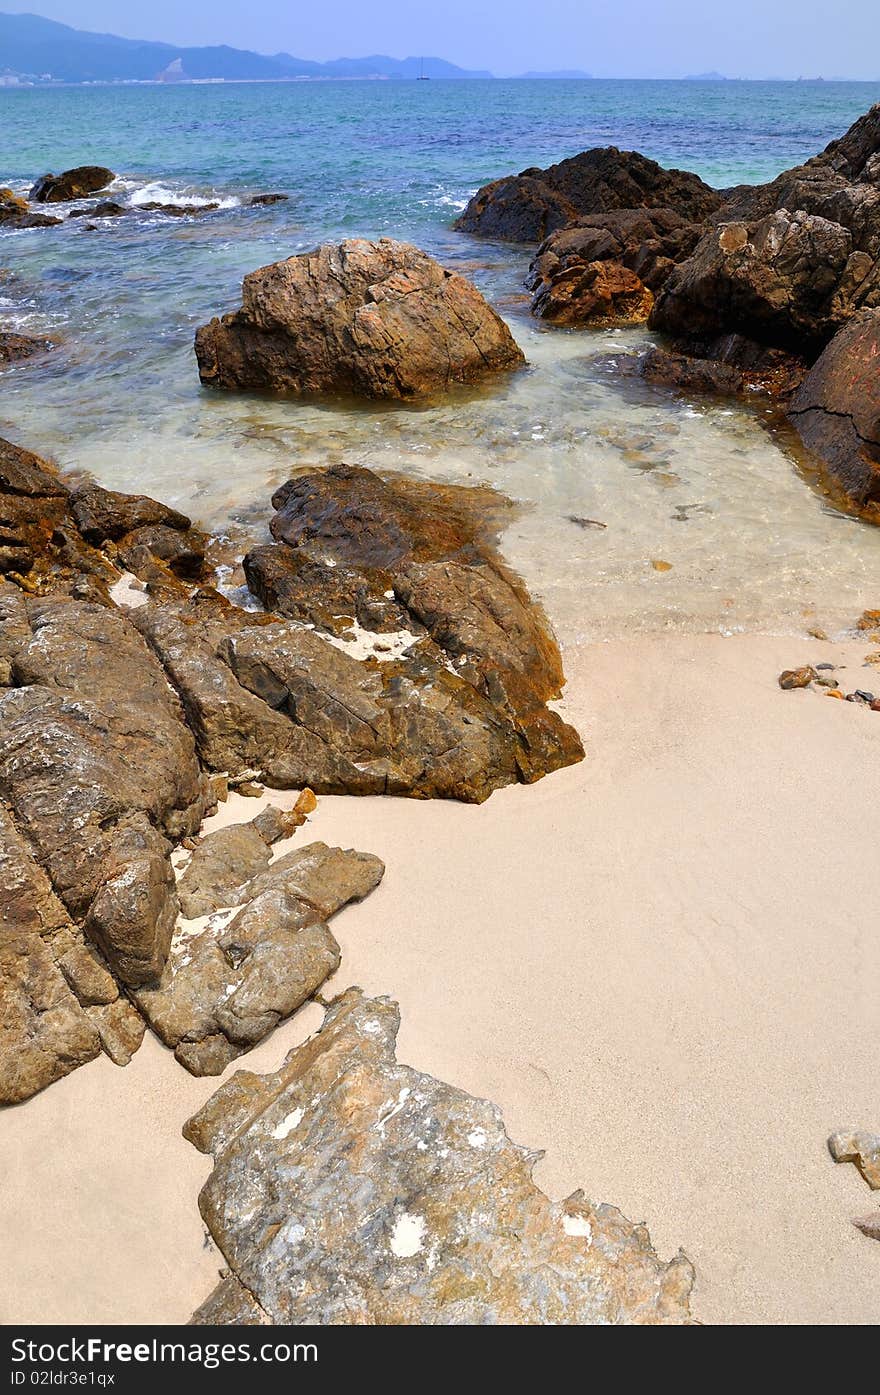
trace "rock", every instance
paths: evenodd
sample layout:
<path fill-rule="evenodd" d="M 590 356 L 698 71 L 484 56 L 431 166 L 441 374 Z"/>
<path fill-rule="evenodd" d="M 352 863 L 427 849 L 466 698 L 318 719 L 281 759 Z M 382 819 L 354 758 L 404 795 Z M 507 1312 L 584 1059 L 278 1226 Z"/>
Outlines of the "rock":
<path fill-rule="evenodd" d="M 228 893 L 227 904 L 244 906 L 232 920 L 218 915 L 196 934 L 184 928 L 173 942 L 171 955 L 159 987 L 135 992 L 135 1001 L 166 1045 L 174 1049 L 178 1060 L 195 1075 L 220 1073 L 232 1059 L 258 1042 L 314 994 L 339 963 L 339 947 L 325 922 L 350 900 L 361 899 L 376 887 L 385 870 L 378 858 L 315 843 L 281 859 L 247 883 Z"/>
<path fill-rule="evenodd" d="M 672 270 L 663 287 L 651 316 L 651 327 L 685 340 L 710 339 L 733 331 L 770 346 L 815 355 L 853 309 L 845 275 L 854 249 L 851 233 L 835 222 L 800 211 L 781 209 L 754 223 L 723 223 L 706 232 L 691 257 Z"/>
<path fill-rule="evenodd" d="M 854 1220 L 853 1225 L 865 1235 L 876 1240 L 880 1240 L 880 1212 L 873 1212 L 868 1215 Z"/>
<path fill-rule="evenodd" d="M 146 496 L 129 495 L 107 490 L 96 484 L 91 483 L 78 487 L 71 496 L 71 510 L 78 529 L 87 542 L 98 545 L 109 539 L 115 540 L 135 535 L 139 530 L 165 528 L 174 531 L 185 531 L 191 528 L 191 521 L 186 515 Z"/>
<path fill-rule="evenodd" d="M 856 623 L 856 628 L 861 631 L 880 629 L 880 610 L 866 609 Z"/>
<path fill-rule="evenodd" d="M 855 1164 L 869 1187 L 875 1190 L 880 1189 L 880 1135 L 863 1130 L 844 1130 L 833 1133 L 828 1140 L 828 1148 L 835 1162 L 851 1162 Z"/>
<path fill-rule="evenodd" d="M 816 680 L 817 684 L 824 687 L 834 689 L 839 687 L 838 680 L 828 674 L 818 674 Z"/>
<path fill-rule="evenodd" d="M 790 404 L 789 415 L 806 446 L 820 457 L 826 468 L 853 501 L 860 505 L 880 503 L 880 339 L 880 310 L 867 310 L 858 315 L 838 331 L 814 365 Z"/>
<path fill-rule="evenodd" d="M 838 689 L 830 689 L 826 691 L 825 696 L 843 700 L 845 695 Z"/>
<path fill-rule="evenodd" d="M 0 224 L 10 219 L 15 219 L 27 213 L 29 208 L 27 200 L 23 197 L 15 194 L 9 187 L 0 187 Z"/>
<path fill-rule="evenodd" d="M 223 907 L 238 904 L 237 893 L 256 873 L 269 865 L 271 840 L 264 837 L 255 822 L 235 824 L 220 828 L 202 838 L 178 882 L 178 893 L 182 913 L 189 920 L 209 914 Z"/>
<path fill-rule="evenodd" d="M 114 1002 L 87 1008 L 87 1015 L 98 1031 L 104 1052 L 117 1066 L 127 1066 L 142 1043 L 146 1026 L 144 1019 L 127 998 L 119 997 Z"/>
<path fill-rule="evenodd" d="M 237 1074 L 185 1125 L 184 1134 L 201 1150 L 214 1155 L 214 1168 L 200 1196 L 200 1211 L 231 1272 L 192 1318 L 194 1322 L 254 1322 L 256 1306 L 270 1324 L 686 1324 L 693 1271 L 683 1254 L 664 1265 L 655 1255 L 645 1226 L 634 1226 L 613 1207 L 591 1204 L 578 1191 L 562 1203 L 551 1202 L 531 1181 L 537 1155 L 510 1142 L 497 1108 L 396 1062 L 394 1048 L 399 1019 L 395 1004 L 351 989 L 332 1003 L 320 1032 L 290 1054 L 276 1075 Z"/>
<path fill-rule="evenodd" d="M 282 202 L 288 201 L 290 196 L 285 193 L 275 192 L 253 195 L 249 201 L 249 205 L 253 207 L 270 205 Z"/>
<path fill-rule="evenodd" d="M 0 803 L 0 883 L 4 888 L 0 904 L 0 1106 L 18 1103 L 101 1053 L 100 1036 L 67 982 L 52 950 L 55 937 L 74 937 L 73 926 L 21 834 L 17 830 L 8 810 Z"/>
<path fill-rule="evenodd" d="M 115 179 L 114 173 L 105 167 L 95 166 L 81 166 L 69 170 L 59 175 L 47 174 L 40 178 L 30 190 L 30 199 L 38 203 L 52 203 L 83 199 L 102 190 Z"/>
<path fill-rule="evenodd" d="M 653 295 L 663 284 L 675 264 L 691 254 L 703 231 L 702 225 L 687 222 L 669 209 L 619 210 L 583 218 L 576 225 L 556 231 L 542 243 L 530 266 L 526 284 L 533 293 L 532 313 L 556 322 L 577 323 L 578 286 L 588 267 L 596 263 L 618 264 L 630 272 L 644 288 L 629 320 L 636 321 L 646 318 L 653 304 Z M 560 322 L 555 306 L 574 315 Z"/>
<path fill-rule="evenodd" d="M 477 191 L 454 226 L 457 230 L 501 240 L 539 243 L 558 229 L 572 226 L 585 216 L 617 210 L 667 209 L 690 222 L 702 222 L 721 205 L 721 196 L 693 174 L 664 168 L 636 152 L 623 151 L 610 147 L 589 150 L 544 170 L 535 168 L 493 182 Z"/>
<path fill-rule="evenodd" d="M 673 352 L 660 348 L 654 348 L 646 354 L 640 365 L 642 375 L 648 381 L 686 393 L 712 394 L 722 396 L 735 395 L 744 391 L 745 381 L 743 373 L 737 367 L 712 359 L 703 359 Z"/>
<path fill-rule="evenodd" d="M 47 352 L 54 348 L 54 341 L 48 338 L 38 338 L 0 330 L 0 366 L 11 363 L 19 362 L 39 354 Z"/>
<path fill-rule="evenodd" d="M 114 218 L 128 214 L 131 210 L 126 206 L 111 200 L 106 200 L 87 208 L 72 209 L 68 215 L 70 219 L 82 217 L 99 218 Z"/>
<path fill-rule="evenodd" d="M 269 390 L 300 395 L 339 393 L 378 399 L 410 399 L 446 391 L 457 383 L 475 383 L 500 371 L 519 367 L 525 361 L 506 325 L 472 285 L 462 277 L 443 268 L 417 248 L 385 238 L 376 243 L 354 238 L 335 246 L 328 245 L 250 273 L 244 280 L 242 309 L 202 327 L 196 332 L 195 349 L 202 383 L 229 390 Z"/>
<path fill-rule="evenodd" d="M 158 524 L 138 527 L 123 536 L 118 542 L 117 559 L 121 565 L 137 572 L 141 566 L 141 549 L 145 550 L 150 558 L 164 562 L 176 575 L 197 580 L 204 571 L 206 550 L 209 540 L 207 535 L 197 529 Z"/>
<path fill-rule="evenodd" d="M 217 211 L 220 207 L 219 202 L 212 201 L 197 205 L 178 205 L 151 201 L 137 205 L 137 211 L 141 213 L 150 212 L 177 218 L 186 217 L 197 217 Z"/>
<path fill-rule="evenodd" d="M 647 320 L 653 305 L 653 295 L 634 272 L 614 261 L 593 261 L 585 263 L 572 259 L 566 264 L 560 264 L 551 271 L 545 269 L 540 278 L 533 276 L 528 284 L 535 291 L 531 312 L 538 317 L 563 326 L 589 325 L 597 327 L 643 323 Z"/>
<path fill-rule="evenodd" d="M 806 687 L 817 678 L 816 670 L 810 666 L 804 666 L 794 670 L 785 670 L 779 676 L 778 682 L 781 688 L 787 690 Z"/>
<path fill-rule="evenodd" d="M 168 861 L 169 841 L 198 827 L 207 799 L 192 739 L 159 665 L 127 620 L 105 605 L 53 597 L 26 600 L 23 618 L 28 630 L 19 636 L 10 657 L 14 687 L 0 693 L 0 795 L 7 800 L 71 914 L 86 924 L 125 982 L 142 982 L 160 972 L 177 908 Z"/>

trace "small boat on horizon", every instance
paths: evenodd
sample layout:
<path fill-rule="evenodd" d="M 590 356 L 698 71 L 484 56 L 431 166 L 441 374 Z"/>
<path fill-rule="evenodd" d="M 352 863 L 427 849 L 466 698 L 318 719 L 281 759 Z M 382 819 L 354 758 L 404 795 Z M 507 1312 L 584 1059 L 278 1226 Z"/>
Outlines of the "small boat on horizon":
<path fill-rule="evenodd" d="M 416 80 L 421 81 L 426 81 L 430 80 L 430 76 L 424 72 L 424 57 L 420 61 L 420 72 Z"/>

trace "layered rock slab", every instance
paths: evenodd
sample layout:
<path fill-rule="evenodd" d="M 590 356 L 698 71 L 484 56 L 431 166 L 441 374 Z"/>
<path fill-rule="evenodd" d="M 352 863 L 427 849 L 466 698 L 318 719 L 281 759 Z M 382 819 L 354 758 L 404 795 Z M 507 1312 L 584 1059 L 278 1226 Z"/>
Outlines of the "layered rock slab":
<path fill-rule="evenodd" d="M 446 391 L 455 384 L 478 382 L 498 372 L 522 366 L 524 358 L 503 321 L 466 279 L 444 268 L 415 246 L 384 238 L 375 243 L 355 238 L 264 267 L 244 277 L 242 309 L 200 327 L 194 340 L 202 383 L 228 390 L 268 390 L 296 395 L 347 394 L 374 399 L 407 400 Z"/>
<path fill-rule="evenodd" d="M 135 1002 L 159 1036 L 188 1070 L 197 1075 L 219 1074 L 233 1058 L 255 1045 L 308 999 L 340 964 L 339 946 L 325 922 L 350 901 L 363 899 L 377 886 L 385 870 L 382 862 L 374 856 L 315 843 L 287 854 L 229 895 L 228 907 L 243 907 L 237 914 L 214 915 L 203 925 L 181 926 L 172 942 L 168 961 L 159 986 L 135 991 Z"/>
<path fill-rule="evenodd" d="M 225 1323 L 410 1324 L 686 1324 L 693 1271 L 683 1254 L 664 1265 L 656 1256 L 645 1227 L 631 1224 L 613 1207 L 592 1204 L 579 1191 L 561 1203 L 551 1202 L 531 1181 L 537 1155 L 509 1141 L 497 1108 L 395 1061 L 398 1009 L 389 999 L 370 999 L 354 988 L 333 1001 L 320 1032 L 291 1053 L 276 1075 L 236 1074 L 183 1129 L 187 1138 L 215 1158 L 213 1171 L 199 1197 L 202 1214 L 231 1271 L 191 1319 L 195 1324 Z"/>

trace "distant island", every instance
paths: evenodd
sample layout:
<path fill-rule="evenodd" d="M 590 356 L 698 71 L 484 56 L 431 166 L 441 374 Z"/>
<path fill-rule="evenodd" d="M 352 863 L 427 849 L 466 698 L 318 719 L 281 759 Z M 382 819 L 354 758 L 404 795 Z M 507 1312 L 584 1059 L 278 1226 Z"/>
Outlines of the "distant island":
<path fill-rule="evenodd" d="M 160 42 L 132 40 L 106 34 L 86 32 L 33 14 L 5 14 L 0 14 L 0 84 L 6 87 L 52 83 L 75 84 L 126 82 L 189 82 L 378 79 L 485 79 L 494 76 L 485 70 L 466 70 L 438 57 L 409 57 L 401 60 L 382 55 L 316 62 L 281 53 L 268 56 L 223 45 L 203 47 L 180 47 Z"/>

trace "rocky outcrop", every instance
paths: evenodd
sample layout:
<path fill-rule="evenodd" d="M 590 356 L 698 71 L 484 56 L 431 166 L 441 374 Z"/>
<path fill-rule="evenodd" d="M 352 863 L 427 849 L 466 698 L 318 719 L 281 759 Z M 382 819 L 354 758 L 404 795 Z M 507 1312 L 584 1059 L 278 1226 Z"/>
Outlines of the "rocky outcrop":
<path fill-rule="evenodd" d="M 193 1075 L 218 1074 L 237 1056 L 254 1046 L 308 999 L 340 964 L 339 946 L 325 922 L 350 901 L 363 899 L 379 884 L 385 868 L 377 857 L 315 843 L 286 855 L 236 888 L 224 891 L 226 907 L 243 907 L 232 917 L 214 914 L 204 926 L 182 926 L 175 939 L 159 986 L 135 991 L 135 1002 L 159 1036 Z"/>
<path fill-rule="evenodd" d="M 627 1324 L 687 1324 L 693 1271 L 683 1254 L 666 1264 L 657 1259 L 645 1227 L 631 1224 L 614 1207 L 592 1204 L 578 1191 L 561 1203 L 551 1202 L 531 1181 L 537 1155 L 511 1142 L 496 1107 L 397 1062 L 394 1049 L 399 1022 L 396 1004 L 351 990 L 332 1002 L 320 1032 L 290 1054 L 276 1075 L 236 1074 L 183 1129 L 198 1149 L 213 1154 L 214 1168 L 200 1196 L 201 1213 L 230 1270 L 193 1317 L 194 1324 Z"/>
<path fill-rule="evenodd" d="M 328 245 L 253 272 L 244 278 L 242 308 L 197 330 L 195 348 L 202 383 L 228 390 L 267 390 L 298 395 L 340 393 L 376 399 L 411 399 L 442 392 L 459 383 L 472 383 L 525 362 L 506 325 L 468 280 L 443 268 L 416 247 L 383 238 L 376 243 L 354 238 L 335 246 Z"/>
<path fill-rule="evenodd" d="M 542 306 L 553 301 L 559 292 L 567 295 L 567 282 L 578 277 L 585 267 L 597 262 L 619 264 L 631 272 L 653 293 L 658 291 L 675 265 L 690 255 L 702 235 L 703 226 L 688 221 L 668 209 L 617 210 L 581 218 L 575 227 L 567 227 L 549 236 L 539 248 L 530 265 L 526 285 L 534 293 L 533 312 L 542 316 Z"/>
<path fill-rule="evenodd" d="M 805 444 L 820 457 L 831 475 L 859 506 L 880 504 L 880 310 L 870 310 L 855 317 L 836 334 L 808 374 L 789 406 L 789 415 Z"/>
<path fill-rule="evenodd" d="M 611 147 L 589 150 L 546 169 L 530 168 L 519 175 L 502 178 L 483 187 L 473 196 L 455 226 L 458 230 L 499 240 L 540 243 L 559 229 L 571 227 L 586 216 L 616 210 L 665 209 L 692 223 L 699 223 L 715 212 L 721 203 L 721 196 L 693 173 L 667 169 L 637 153 Z"/>
<path fill-rule="evenodd" d="M 109 168 L 97 166 L 80 166 L 66 171 L 58 175 L 49 173 L 37 180 L 30 191 L 30 199 L 38 203 L 55 203 L 82 199 L 99 192 L 114 180 L 116 176 Z"/>

